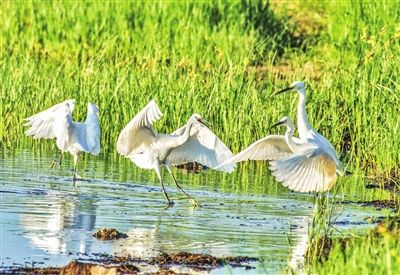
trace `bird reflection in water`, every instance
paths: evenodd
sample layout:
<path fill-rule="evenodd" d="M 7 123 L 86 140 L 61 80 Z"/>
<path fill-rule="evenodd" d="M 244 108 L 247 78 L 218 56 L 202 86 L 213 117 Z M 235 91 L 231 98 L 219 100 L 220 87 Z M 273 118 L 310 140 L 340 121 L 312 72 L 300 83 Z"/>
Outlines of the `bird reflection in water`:
<path fill-rule="evenodd" d="M 96 208 L 94 200 L 82 200 L 77 196 L 66 194 L 60 192 L 50 191 L 43 197 L 38 198 L 32 197 L 29 206 L 29 210 L 21 215 L 21 223 L 24 229 L 24 235 L 29 239 L 33 246 L 44 250 L 50 254 L 58 254 L 70 252 L 76 252 L 85 253 L 90 250 L 91 241 L 91 233 L 95 227 L 96 219 Z"/>

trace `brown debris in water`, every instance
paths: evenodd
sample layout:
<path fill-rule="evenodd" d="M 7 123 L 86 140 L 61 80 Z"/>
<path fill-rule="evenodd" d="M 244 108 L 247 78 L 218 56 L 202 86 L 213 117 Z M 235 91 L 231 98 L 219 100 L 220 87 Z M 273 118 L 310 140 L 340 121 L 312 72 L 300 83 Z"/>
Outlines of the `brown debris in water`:
<path fill-rule="evenodd" d="M 190 173 L 199 173 L 204 170 L 206 170 L 209 168 L 199 163 L 195 162 L 190 162 L 192 163 L 188 163 L 176 166 L 178 169 L 185 170 Z"/>
<path fill-rule="evenodd" d="M 400 190 L 400 164 L 398 167 L 394 167 L 388 171 L 374 174 L 374 175 L 366 177 L 373 182 L 365 186 L 369 189 L 377 188 L 381 188 L 388 191 L 393 192 L 399 192 Z"/>
<path fill-rule="evenodd" d="M 364 207 L 373 207 L 378 210 L 387 209 L 392 209 L 394 210 L 399 209 L 399 202 L 398 202 L 394 200 L 375 200 L 371 201 L 343 201 L 338 203 L 345 204 L 355 204 L 360 205 Z"/>
<path fill-rule="evenodd" d="M 113 228 L 104 228 L 100 229 L 92 235 L 98 239 L 103 240 L 114 240 L 122 238 L 127 238 L 128 236 L 127 234 L 120 232 Z"/>
<path fill-rule="evenodd" d="M 101 275 L 111 275 L 134 274 L 138 274 L 139 270 L 136 266 L 127 264 L 116 266 L 109 266 L 101 265 L 93 263 L 87 263 L 76 261 L 71 261 L 70 263 L 63 267 L 34 268 L 21 268 L 14 270 L 10 270 L 10 274 L 41 274 L 39 275 L 56 274 L 71 275 L 75 274 L 86 275 L 94 275 L 92 274 Z"/>
<path fill-rule="evenodd" d="M 214 268 L 221 267 L 227 264 L 231 265 L 233 267 L 239 267 L 252 268 L 248 266 L 242 266 L 242 263 L 247 262 L 254 261 L 258 260 L 255 258 L 240 256 L 232 257 L 234 256 L 224 257 L 217 257 L 207 254 L 180 252 L 175 254 L 170 254 L 163 253 L 151 259 L 150 264 L 154 264 L 162 266 L 172 265 L 176 265 L 190 267 L 196 270 L 210 270 Z"/>
<path fill-rule="evenodd" d="M 91 260 L 75 260 L 63 267 L 33 268 L 12 268 L 7 271 L 10 274 L 67 274 L 81 274 L 85 275 L 94 274 L 98 275 L 107 274 L 136 274 L 142 271 L 135 265 L 142 266 L 144 265 L 157 268 L 154 273 L 148 272 L 145 274 L 176 274 L 172 268 L 188 268 L 194 271 L 210 271 L 213 269 L 222 267 L 229 264 L 232 268 L 241 267 L 247 270 L 253 268 L 252 266 L 245 264 L 259 259 L 242 256 L 215 257 L 207 254 L 201 254 L 182 252 L 174 254 L 169 254 L 163 253 L 155 257 L 148 259 L 138 258 L 126 256 L 105 256 Z"/>

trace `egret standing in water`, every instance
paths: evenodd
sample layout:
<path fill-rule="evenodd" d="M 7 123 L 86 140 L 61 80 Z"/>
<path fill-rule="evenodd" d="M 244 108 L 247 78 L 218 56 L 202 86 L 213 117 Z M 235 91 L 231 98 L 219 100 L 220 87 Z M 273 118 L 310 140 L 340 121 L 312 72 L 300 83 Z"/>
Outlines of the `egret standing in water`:
<path fill-rule="evenodd" d="M 74 177 L 73 175 L 74 184 L 78 176 L 77 173 L 77 168 L 78 156 L 83 152 L 90 153 L 93 155 L 98 155 L 100 151 L 100 137 L 99 114 L 99 109 L 94 103 L 88 103 L 87 110 L 87 116 L 84 123 L 72 121 L 72 114 L 75 104 L 75 100 L 71 99 L 55 105 L 48 109 L 25 119 L 28 122 L 24 125 L 31 127 L 24 133 L 35 138 L 51 139 L 56 138 L 56 146 L 63 152 L 68 152 L 74 156 Z"/>
<path fill-rule="evenodd" d="M 154 169 L 159 179 L 164 195 L 167 200 L 169 205 L 173 204 L 165 190 L 161 175 L 161 166 L 165 166 L 172 177 L 178 189 L 191 201 L 194 206 L 198 206 L 197 202 L 181 188 L 171 170 L 171 167 L 193 162 L 196 162 L 207 167 L 213 168 L 232 157 L 232 153 L 220 139 L 208 128 L 203 123 L 202 117 L 197 114 L 193 114 L 184 126 L 180 128 L 171 134 L 161 134 L 154 130 L 152 126 L 155 121 L 161 118 L 162 114 L 154 100 L 152 100 L 131 120 L 121 132 L 118 138 L 117 145 L 117 149 L 118 153 L 128 158 L 139 167 L 145 169 Z M 224 167 L 216 169 L 225 172 L 231 172 L 235 169 L 235 164 L 231 164 Z"/>

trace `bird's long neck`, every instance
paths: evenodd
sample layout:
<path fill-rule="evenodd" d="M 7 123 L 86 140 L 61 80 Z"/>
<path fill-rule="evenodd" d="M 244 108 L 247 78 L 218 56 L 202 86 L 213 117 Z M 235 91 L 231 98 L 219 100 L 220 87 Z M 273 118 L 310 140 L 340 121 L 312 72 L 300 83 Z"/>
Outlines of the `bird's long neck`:
<path fill-rule="evenodd" d="M 305 92 L 299 92 L 299 97 L 297 117 L 297 122 L 298 130 L 300 138 L 304 138 L 307 135 L 308 131 L 312 129 L 308 121 L 306 111 L 306 96 Z"/>
<path fill-rule="evenodd" d="M 184 133 L 180 136 L 179 137 L 179 142 L 178 146 L 182 145 L 184 143 L 188 140 L 190 136 L 190 132 L 192 127 L 194 123 L 193 121 L 189 120 L 186 125 L 186 127 Z"/>
<path fill-rule="evenodd" d="M 99 120 L 98 114 L 94 111 L 89 109 L 88 110 L 86 118 L 85 123 L 91 123 L 98 122 Z"/>
<path fill-rule="evenodd" d="M 291 150 L 294 152 L 297 146 L 297 145 L 293 140 L 293 134 L 295 129 L 293 124 L 289 123 L 291 124 L 287 125 L 287 129 L 285 135 L 285 140 Z"/>

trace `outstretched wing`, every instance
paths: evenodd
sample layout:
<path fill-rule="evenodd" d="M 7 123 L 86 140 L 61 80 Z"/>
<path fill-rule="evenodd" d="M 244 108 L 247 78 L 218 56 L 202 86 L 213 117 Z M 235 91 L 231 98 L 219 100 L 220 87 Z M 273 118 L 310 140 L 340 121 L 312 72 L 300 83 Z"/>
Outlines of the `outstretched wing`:
<path fill-rule="evenodd" d="M 250 160 L 273 160 L 291 155 L 292 151 L 287 144 L 285 140 L 284 136 L 278 135 L 270 135 L 253 143 L 248 147 L 223 163 L 218 167 L 234 163 Z"/>
<path fill-rule="evenodd" d="M 72 114 L 75 103 L 75 99 L 71 99 L 55 105 L 48 109 L 25 119 L 27 121 L 23 126 L 31 126 L 25 133 L 26 135 L 31 136 L 35 138 L 43 138 L 47 139 L 51 138 L 55 138 L 61 134 L 61 126 L 55 123 L 60 117 L 64 117 L 66 113 Z M 71 119 L 72 122 L 72 116 Z"/>
<path fill-rule="evenodd" d="M 270 169 L 274 177 L 285 186 L 292 190 L 302 192 L 320 192 L 329 190 L 335 182 L 337 177 L 336 170 L 336 161 L 327 153 L 320 149 L 310 149 L 290 156 L 270 162 Z"/>
<path fill-rule="evenodd" d="M 172 149 L 167 158 L 168 165 L 175 166 L 195 162 L 199 163 L 207 167 L 225 172 L 232 172 L 237 164 L 232 164 L 216 169 L 215 167 L 222 163 L 233 156 L 232 152 L 227 147 L 208 127 L 201 123 L 195 123 L 192 127 L 189 139 L 182 145 L 176 148 Z M 182 127 L 172 134 L 174 135 L 179 135 L 183 134 L 185 127 Z"/>
<path fill-rule="evenodd" d="M 118 138 L 117 145 L 117 149 L 118 153 L 122 155 L 127 156 L 135 152 L 143 143 L 147 143 L 152 142 L 155 138 L 155 133 L 152 128 L 152 124 L 157 120 L 161 118 L 163 114 L 162 114 L 154 100 L 151 100 L 126 126 L 121 132 Z"/>
<path fill-rule="evenodd" d="M 94 104 L 92 103 L 88 103 L 87 112 L 87 117 L 84 123 L 86 127 L 86 142 L 89 152 L 94 155 L 98 155 L 100 152 L 100 137 L 101 133 L 99 119 L 99 111 L 98 107 Z"/>

